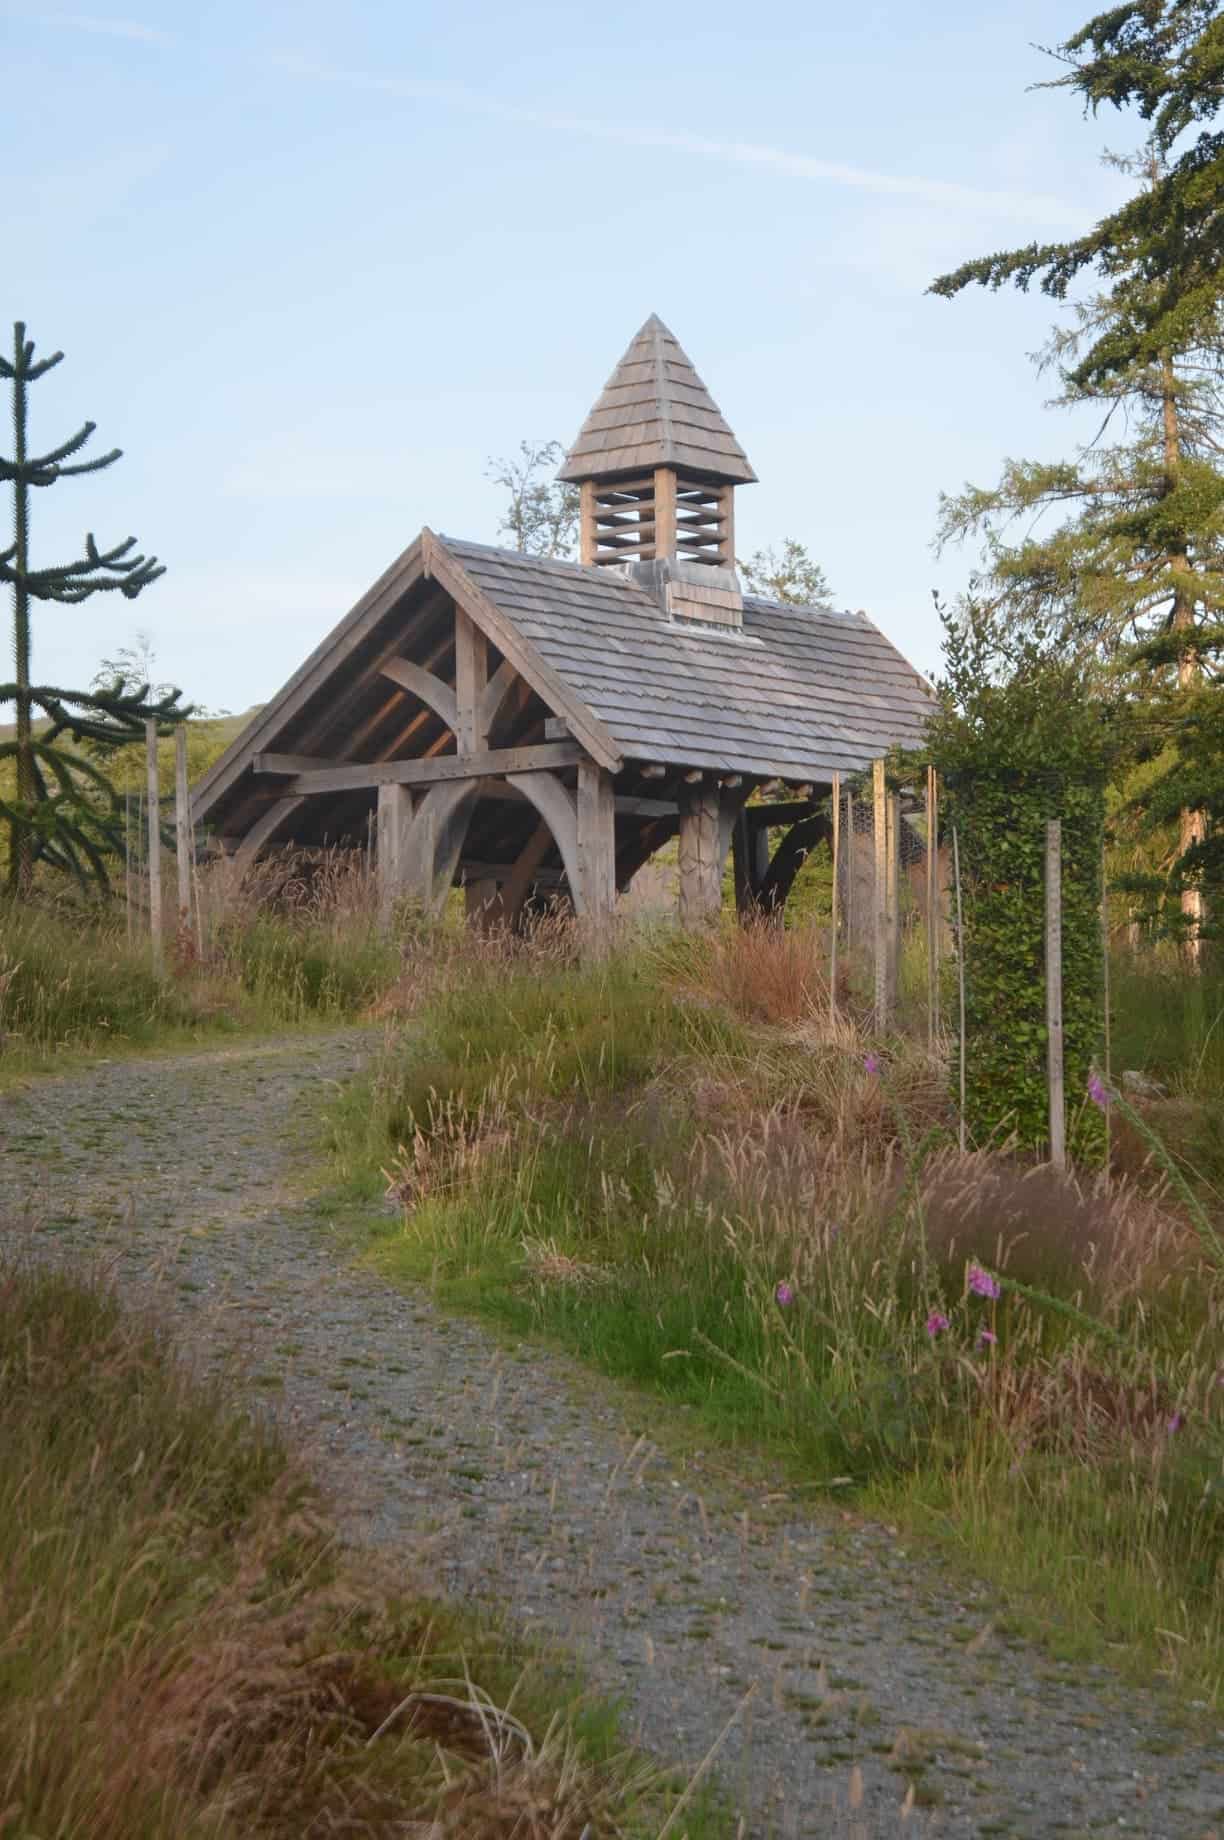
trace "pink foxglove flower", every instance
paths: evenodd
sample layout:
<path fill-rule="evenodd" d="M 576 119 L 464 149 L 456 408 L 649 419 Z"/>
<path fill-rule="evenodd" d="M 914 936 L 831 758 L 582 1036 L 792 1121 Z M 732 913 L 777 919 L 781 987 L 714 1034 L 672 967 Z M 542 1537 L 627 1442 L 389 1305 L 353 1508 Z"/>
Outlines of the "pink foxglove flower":
<path fill-rule="evenodd" d="M 785 1308 L 792 1304 L 795 1298 L 794 1288 L 785 1279 L 777 1284 L 774 1295 L 778 1305 Z"/>
<path fill-rule="evenodd" d="M 950 1327 L 950 1320 L 947 1315 L 934 1308 L 929 1314 L 926 1320 L 926 1333 L 933 1339 L 937 1337 Z"/>

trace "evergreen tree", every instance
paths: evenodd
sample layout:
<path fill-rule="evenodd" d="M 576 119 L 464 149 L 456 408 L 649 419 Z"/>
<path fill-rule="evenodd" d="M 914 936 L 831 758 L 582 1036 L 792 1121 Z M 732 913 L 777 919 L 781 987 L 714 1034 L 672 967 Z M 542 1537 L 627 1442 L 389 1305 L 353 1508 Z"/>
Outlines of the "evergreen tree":
<path fill-rule="evenodd" d="M 1203 750 L 1205 711 L 1198 699 L 1215 695 L 1214 672 L 1224 647 L 1224 484 L 1217 463 L 1224 441 L 1224 330 L 1212 325 L 1196 346 L 1086 384 L 1077 383 L 1072 361 L 1085 340 L 1097 337 L 1111 309 L 1101 302 L 1078 311 L 1076 327 L 1057 334 L 1046 357 L 1061 377 L 1057 406 L 1092 407 L 1101 412 L 1097 433 L 1069 462 L 1008 461 L 999 485 L 941 499 L 940 540 L 981 538 L 988 570 L 977 586 L 1001 630 L 1054 643 L 1080 656 L 1094 656 L 1128 678 L 1142 715 L 1135 729 L 1140 752 L 1163 756 L 1163 769 L 1144 778 L 1143 807 L 1150 823 L 1176 822 L 1175 875 L 1187 948 L 1194 957 L 1205 918 L 1204 886 L 1217 881 L 1209 839 L 1213 813 L 1224 815 L 1210 793 L 1216 770 Z M 1175 784 L 1183 802 L 1171 815 L 1169 797 Z M 1117 426 L 1121 439 L 1105 438 Z"/>
<path fill-rule="evenodd" d="M 13 544 L 0 552 L 0 580 L 12 587 L 15 681 L 0 685 L 0 705 L 15 706 L 13 738 L 0 741 L 0 758 L 15 762 L 15 795 L 0 798 L 0 816 L 9 822 L 9 886 L 27 893 L 38 860 L 106 888 L 106 855 L 121 844 L 122 828 L 116 795 L 102 768 L 76 745 L 87 740 L 104 751 L 139 739 L 150 716 L 165 730 L 188 715 L 177 690 L 152 694 L 148 685 L 117 676 L 107 687 L 78 691 L 31 683 L 31 607 L 36 600 L 75 606 L 98 592 L 116 591 L 131 600 L 165 571 L 155 558 L 136 554 L 134 537 L 101 551 L 89 533 L 82 558 L 38 569 L 30 561 L 30 494 L 65 478 L 101 471 L 121 457 L 118 449 L 89 461 L 74 461 L 95 430 L 91 421 L 58 447 L 35 457 L 29 453 L 28 388 L 62 360 L 62 352 L 37 362 L 23 323 L 15 324 L 12 360 L 0 358 L 0 376 L 12 386 L 14 458 L 0 457 L 0 480 L 13 486 Z"/>
<path fill-rule="evenodd" d="M 747 560 L 737 559 L 737 566 L 745 593 L 787 604 L 810 606 L 830 606 L 831 591 L 823 569 L 810 555 L 805 545 L 793 538 L 784 538 L 779 549 L 772 546 L 757 551 Z"/>
<path fill-rule="evenodd" d="M 1107 285 L 1108 309 L 1092 341 L 1080 352 L 1072 377 L 1078 386 L 1096 383 L 1136 365 L 1159 364 L 1168 354 L 1193 348 L 1214 321 L 1224 282 L 1224 136 L 1206 126 L 1174 155 L 1175 144 L 1190 129 L 1215 117 L 1224 94 L 1224 22 L 1218 0 L 1129 0 L 1095 17 L 1051 53 L 1067 70 L 1046 87 L 1070 88 L 1095 112 L 1105 102 L 1120 110 L 1132 105 L 1147 125 L 1156 168 L 1133 197 L 1082 235 L 1062 242 L 1030 245 L 970 261 L 933 282 L 931 292 L 950 297 L 973 283 L 996 289 L 1010 282 L 1026 290 L 1035 278 L 1050 297 L 1062 301 L 1077 278 L 1095 272 Z"/>
<path fill-rule="evenodd" d="M 968 493 L 945 508 L 944 533 L 977 530 L 988 536 L 992 582 L 1002 606 L 1028 620 L 1072 618 L 1068 630 L 1097 637 L 1116 657 L 1124 635 L 1150 709 L 1149 752 L 1168 741 L 1172 766 L 1151 788 L 1150 812 L 1167 812 L 1172 786 L 1179 787 L 1177 872 L 1188 953 L 1196 958 L 1205 918 L 1204 888 L 1217 854 L 1212 828 L 1224 816 L 1212 796 L 1221 765 L 1201 751 L 1220 726 L 1201 699 L 1214 693 L 1214 670 L 1224 652 L 1221 589 L 1224 494 L 1218 472 L 1224 257 L 1224 137 L 1205 126 L 1219 110 L 1224 69 L 1224 27 L 1217 0 L 1129 0 L 1093 19 L 1053 53 L 1067 67 L 1052 87 L 1070 87 L 1092 108 L 1134 106 L 1150 131 L 1143 157 L 1113 162 L 1140 180 L 1135 196 L 1080 237 L 979 258 L 934 281 L 931 291 L 951 297 L 969 285 L 1028 287 L 1036 276 L 1048 295 L 1062 301 L 1075 279 L 1096 273 L 1107 286 L 1055 347 L 1067 402 L 1097 402 L 1106 410 L 1098 440 L 1065 468 L 1012 463 L 995 493 Z M 999 537 L 1000 518 L 1061 506 L 1079 507 L 1056 533 L 1010 546 Z M 1116 417 L 1131 438 L 1118 446 L 1098 447 Z"/>

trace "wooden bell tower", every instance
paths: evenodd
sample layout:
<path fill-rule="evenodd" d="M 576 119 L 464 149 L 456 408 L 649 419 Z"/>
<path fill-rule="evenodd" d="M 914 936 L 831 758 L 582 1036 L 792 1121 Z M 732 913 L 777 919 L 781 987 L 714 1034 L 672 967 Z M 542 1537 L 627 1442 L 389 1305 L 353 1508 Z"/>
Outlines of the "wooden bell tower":
<path fill-rule="evenodd" d="M 737 485 L 756 481 L 744 452 L 678 341 L 656 314 L 651 316 L 631 342 L 570 450 L 557 477 L 579 485 L 581 497 L 581 563 L 595 567 L 664 562 L 733 573 L 735 566 L 733 493 Z"/>

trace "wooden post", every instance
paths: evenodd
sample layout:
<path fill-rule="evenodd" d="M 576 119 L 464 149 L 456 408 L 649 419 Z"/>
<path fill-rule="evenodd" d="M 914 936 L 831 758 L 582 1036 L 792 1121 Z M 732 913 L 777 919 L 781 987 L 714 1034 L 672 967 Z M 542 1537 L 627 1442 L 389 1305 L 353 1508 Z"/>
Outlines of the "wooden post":
<path fill-rule="evenodd" d="M 735 488 L 732 484 L 726 483 L 719 487 L 719 498 L 721 533 L 720 558 L 723 566 L 732 570 L 736 569 L 735 540 L 735 521 L 734 498 Z"/>
<path fill-rule="evenodd" d="M 175 825 L 178 915 L 177 924 L 180 932 L 189 929 L 191 921 L 191 838 L 186 725 L 180 722 L 175 729 Z"/>
<path fill-rule="evenodd" d="M 1064 1169 L 1066 1163 L 1062 988 L 1061 820 L 1055 819 L 1046 822 L 1045 876 L 1045 968 L 1050 1161 L 1055 1168 Z"/>
<path fill-rule="evenodd" d="M 124 875 L 125 897 L 125 931 L 126 941 L 130 948 L 133 937 L 133 906 L 132 889 L 130 792 L 124 792 Z"/>
<path fill-rule="evenodd" d="M 886 877 L 888 1014 L 890 1023 L 895 1020 L 898 1002 L 901 942 L 900 903 L 900 796 L 892 792 L 886 801 L 887 871 Z"/>
<path fill-rule="evenodd" d="M 1110 931 L 1106 851 L 1106 845 L 1103 837 L 1101 857 L 1101 914 L 1103 993 L 1103 1078 L 1108 1093 L 1112 1080 L 1112 1055 L 1110 953 Z M 1112 1153 L 1111 1108 L 1108 1102 L 1104 1108 L 1104 1135 L 1105 1139 L 1104 1168 L 1106 1186 L 1110 1181 Z"/>
<path fill-rule="evenodd" d="M 676 553 L 677 521 L 677 480 L 675 471 L 669 467 L 657 467 L 654 472 L 654 535 L 653 554 L 656 559 L 674 558 Z"/>
<path fill-rule="evenodd" d="M 853 792 L 848 789 L 846 797 L 846 826 L 847 840 L 844 849 L 846 868 L 845 936 L 848 947 L 852 949 L 856 946 L 855 925 L 855 881 L 857 869 L 857 856 Z"/>
<path fill-rule="evenodd" d="M 412 795 L 409 787 L 394 785 L 380 785 L 378 789 L 376 862 L 378 879 L 380 909 L 384 922 L 389 918 L 395 902 L 405 891 L 407 833 L 412 821 Z"/>
<path fill-rule="evenodd" d="M 874 916 L 874 1026 L 877 1033 L 885 1033 L 891 1021 L 888 1003 L 888 920 L 887 897 L 888 868 L 887 803 L 884 760 L 880 759 L 873 763 Z"/>
<path fill-rule="evenodd" d="M 936 769 L 928 765 L 926 787 L 927 875 L 926 879 L 928 1007 L 928 1048 L 933 1053 L 937 1046 L 940 1020 L 939 1008 L 940 930 L 938 814 L 938 789 Z"/>
<path fill-rule="evenodd" d="M 594 762 L 583 762 L 578 769 L 576 834 L 581 891 L 574 890 L 596 954 L 604 952 L 609 944 L 616 892 L 615 849 L 615 800 L 611 773 Z"/>
<path fill-rule="evenodd" d="M 962 1155 L 966 1150 L 966 1007 L 965 984 L 965 952 L 958 833 L 955 827 L 952 832 L 953 866 L 955 892 L 958 987 L 959 1089 L 959 1116 L 958 1143 Z"/>
<path fill-rule="evenodd" d="M 835 1020 L 837 1012 L 838 937 L 840 917 L 839 888 L 840 860 L 840 810 L 841 804 L 840 773 L 835 771 L 832 776 L 832 828 L 831 845 L 832 867 L 830 935 L 830 1018 Z"/>
<path fill-rule="evenodd" d="M 147 765 L 149 918 L 153 966 L 159 974 L 164 968 L 164 942 L 162 933 L 161 882 L 160 798 L 157 722 L 155 718 L 145 718 Z"/>
<path fill-rule="evenodd" d="M 721 878 L 722 856 L 720 831 L 721 803 L 717 782 L 700 780 L 680 788 L 679 869 L 679 915 L 682 926 L 691 929 L 699 928 L 717 920 L 721 907 Z"/>
<path fill-rule="evenodd" d="M 596 558 L 596 486 L 593 479 L 581 481 L 579 490 L 580 500 L 580 562 L 585 565 L 594 565 Z"/>
<path fill-rule="evenodd" d="M 469 615 L 456 604 L 455 611 L 456 732 L 457 753 L 462 754 L 484 750 L 486 738 L 482 730 L 482 709 L 487 679 L 487 646 L 484 633 L 476 628 Z"/>

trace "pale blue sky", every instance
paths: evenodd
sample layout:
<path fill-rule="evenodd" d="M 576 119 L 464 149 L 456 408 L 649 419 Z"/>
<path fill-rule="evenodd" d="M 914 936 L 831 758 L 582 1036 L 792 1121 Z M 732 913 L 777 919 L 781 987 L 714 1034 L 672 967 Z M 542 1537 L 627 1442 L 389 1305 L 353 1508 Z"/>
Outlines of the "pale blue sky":
<path fill-rule="evenodd" d="M 67 360 L 33 395 L 35 438 L 51 445 L 88 415 L 126 458 L 102 478 L 61 485 L 36 500 L 36 554 L 134 532 L 170 569 L 136 604 L 111 596 L 41 614 L 34 655 L 40 679 L 76 682 L 142 625 L 152 633 L 161 668 L 199 700 L 237 710 L 268 696 L 420 527 L 494 541 L 501 499 L 483 469 L 522 437 L 571 439 L 629 338 L 653 310 L 678 334 L 761 476 L 738 494 L 740 551 L 793 534 L 825 565 L 840 605 L 865 608 L 921 669 L 939 662 L 930 587 L 957 588 L 971 559 L 931 555 L 938 491 L 993 478 L 1004 455 L 1065 452 L 1072 430 L 1041 408 L 1042 388 L 1027 360 L 1053 318 L 1043 296 L 924 297 L 931 276 L 964 258 L 1087 225 L 1118 195 L 1097 152 L 1136 141 L 1133 122 L 1084 120 L 1069 95 L 1025 90 L 1052 70 L 1037 50 L 1083 23 L 1085 0 L 1035 0 L 1010 8 L 888 0 L 836 7 L 775 0 L 675 4 L 425 3 L 134 0 L 122 16 L 0 5 L 7 223 L 0 328 L 23 316 L 44 353 L 62 346 Z"/>

